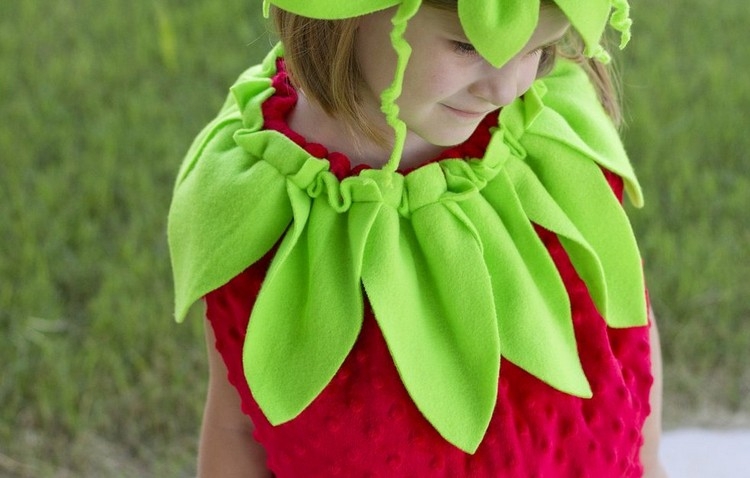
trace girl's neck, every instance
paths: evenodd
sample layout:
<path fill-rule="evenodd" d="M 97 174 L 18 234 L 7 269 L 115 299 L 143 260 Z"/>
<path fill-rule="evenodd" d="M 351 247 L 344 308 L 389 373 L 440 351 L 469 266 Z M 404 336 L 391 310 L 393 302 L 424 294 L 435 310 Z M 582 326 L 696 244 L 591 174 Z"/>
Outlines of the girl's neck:
<path fill-rule="evenodd" d="M 390 148 L 384 147 L 366 138 L 354 138 L 350 129 L 339 120 L 329 115 L 316 104 L 308 100 L 302 91 L 297 90 L 298 99 L 287 120 L 289 127 L 309 141 L 321 144 L 331 151 L 342 153 L 348 157 L 353 168 L 362 164 L 375 168 L 379 168 L 385 165 L 390 157 Z M 444 148 L 430 144 L 408 131 L 403 155 L 399 168 L 404 169 L 411 169 L 437 157 Z"/>

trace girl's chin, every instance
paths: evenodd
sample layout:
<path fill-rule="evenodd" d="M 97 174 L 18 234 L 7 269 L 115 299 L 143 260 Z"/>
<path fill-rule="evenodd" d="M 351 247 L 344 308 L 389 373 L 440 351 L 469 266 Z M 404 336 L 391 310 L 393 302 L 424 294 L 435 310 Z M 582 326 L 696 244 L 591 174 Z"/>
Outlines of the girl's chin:
<path fill-rule="evenodd" d="M 417 136 L 422 140 L 432 145 L 443 149 L 461 144 L 469 139 L 479 126 L 486 115 L 478 115 L 471 120 L 447 121 L 436 119 L 432 124 L 427 127 L 410 129 L 410 132 Z"/>
<path fill-rule="evenodd" d="M 475 131 L 476 127 L 471 128 L 458 128 L 448 131 L 441 135 L 433 133 L 427 137 L 423 137 L 424 140 L 434 146 L 443 149 L 456 146 L 461 144 L 468 140 Z"/>

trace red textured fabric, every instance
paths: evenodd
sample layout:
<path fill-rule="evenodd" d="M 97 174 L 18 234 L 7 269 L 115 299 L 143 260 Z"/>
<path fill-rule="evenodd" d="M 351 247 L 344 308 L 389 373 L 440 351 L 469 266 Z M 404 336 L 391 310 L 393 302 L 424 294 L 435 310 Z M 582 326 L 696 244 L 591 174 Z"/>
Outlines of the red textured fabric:
<path fill-rule="evenodd" d="M 245 332 L 253 305 L 274 251 L 222 287 L 206 295 L 207 315 L 216 336 L 216 346 L 227 366 L 229 379 L 241 397 L 243 411 L 255 423 L 255 438 L 267 451 L 269 469 L 279 478 L 320 477 L 467 477 L 630 478 L 643 476 L 638 454 L 643 441 L 641 429 L 649 412 L 648 395 L 652 383 L 648 328 L 610 329 L 598 313 L 584 285 L 555 235 L 538 227 L 539 234 L 554 259 L 570 296 L 575 330 L 583 366 L 593 388 L 593 399 L 580 399 L 557 391 L 503 359 L 501 363 L 497 404 L 486 435 L 475 455 L 467 454 L 445 441 L 419 413 L 401 382 L 371 309 L 366 303 L 363 328 L 353 350 L 327 388 L 294 420 L 275 427 L 270 425 L 253 399 L 244 377 L 242 355 Z M 312 153 L 331 160 L 332 170 L 342 177 L 353 173 L 345 156 L 327 153 L 322 146 L 309 144 L 286 126 L 283 118 L 297 99 L 292 88 L 277 88 L 277 94 L 263 105 L 268 127 L 284 132 Z M 453 157 L 480 156 L 490 136 L 484 126 L 467 143 L 448 152 Z M 605 173 L 619 198 L 622 194 L 622 182 L 616 175 Z M 287 83 L 283 72 L 275 78 L 282 86 Z"/>

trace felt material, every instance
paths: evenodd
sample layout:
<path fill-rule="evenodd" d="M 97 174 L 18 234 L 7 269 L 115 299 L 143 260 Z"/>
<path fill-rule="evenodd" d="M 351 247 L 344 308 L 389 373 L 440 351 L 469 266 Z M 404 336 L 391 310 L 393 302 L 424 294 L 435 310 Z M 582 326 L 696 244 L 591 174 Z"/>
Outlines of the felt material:
<path fill-rule="evenodd" d="M 468 38 L 485 59 L 497 67 L 501 66 L 525 45 L 536 26 L 540 4 L 540 0 L 457 0 L 459 18 Z M 590 56 L 603 55 L 603 50 L 599 43 L 614 6 L 615 12 L 609 23 L 622 34 L 621 48 L 625 46 L 630 36 L 629 6 L 627 0 L 554 0 L 569 19 L 584 41 Z M 419 8 L 422 0 L 263 0 L 266 12 L 270 4 L 299 15 L 320 19 L 341 19 L 364 15 L 406 3 L 412 4 L 409 8 Z"/>
<path fill-rule="evenodd" d="M 646 325 L 646 309 L 640 261 L 630 227 L 598 166 L 622 175 L 636 204 L 641 204 L 640 190 L 619 140 L 611 144 L 596 138 L 617 138 L 584 72 L 564 60 L 547 79 L 538 80 L 528 94 L 503 109 L 484 158 L 438 161 L 407 174 L 370 169 L 340 181 L 329 170 L 328 161 L 315 158 L 279 132 L 262 129 L 261 103 L 274 92 L 270 80 L 282 49 L 278 46 L 261 65 L 242 75 L 219 116 L 197 139 L 180 171 L 169 218 L 169 236 L 175 279 L 177 320 L 182 320 L 191 303 L 222 285 L 279 244 L 248 325 L 244 359 L 246 378 L 257 402 L 272 424 L 286 423 L 306 408 L 325 388 L 351 350 L 362 325 L 363 284 L 404 385 L 418 409 L 445 439 L 467 452 L 475 451 L 485 433 L 496 400 L 500 356 L 560 391 L 582 397 L 591 396 L 591 388 L 581 366 L 565 290 L 553 263 L 533 229 L 535 223 L 557 234 L 605 320 L 612 328 Z"/>
<path fill-rule="evenodd" d="M 269 4 L 273 4 L 282 9 L 305 17 L 320 19 L 341 19 L 354 17 L 364 15 L 401 4 L 403 0 L 350 0 L 346 1 L 330 0 L 264 0 L 264 9 L 267 9 Z"/>
<path fill-rule="evenodd" d="M 396 67 L 393 81 L 381 94 L 381 110 L 385 115 L 387 124 L 394 129 L 394 142 L 390 158 L 382 169 L 391 172 L 396 171 L 400 162 L 404 147 L 407 133 L 407 126 L 399 117 L 399 107 L 396 102 L 401 93 L 404 75 L 411 52 L 411 48 L 404 38 L 408 20 L 416 14 L 421 4 L 421 0 L 404 0 L 399 6 L 392 20 L 393 27 L 390 33 L 391 42 L 397 55 Z"/>

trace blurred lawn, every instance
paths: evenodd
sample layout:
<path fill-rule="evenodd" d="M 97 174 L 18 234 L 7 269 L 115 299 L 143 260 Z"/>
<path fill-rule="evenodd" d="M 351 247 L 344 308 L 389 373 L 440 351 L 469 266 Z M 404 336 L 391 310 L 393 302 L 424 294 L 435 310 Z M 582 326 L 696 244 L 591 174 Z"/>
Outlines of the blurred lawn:
<path fill-rule="evenodd" d="M 9 0 L 0 2 L 0 316 L 2 376 L 0 390 L 0 476 L 145 476 L 176 477 L 193 475 L 195 449 L 205 385 L 205 362 L 199 309 L 180 327 L 171 321 L 172 291 L 165 237 L 165 221 L 174 175 L 191 138 L 215 113 L 237 73 L 263 56 L 271 43 L 258 15 L 260 0 L 111 0 L 103 3 L 90 0 Z M 750 414 L 750 344 L 748 284 L 750 277 L 750 175 L 747 168 L 750 137 L 744 130 L 746 112 L 750 110 L 750 54 L 747 39 L 748 9 L 738 0 L 723 2 L 633 0 L 636 35 L 621 60 L 629 121 L 626 142 L 645 189 L 648 208 L 632 213 L 644 254 L 653 303 L 660 321 L 665 353 L 668 423 L 720 422 L 734 416 Z"/>

